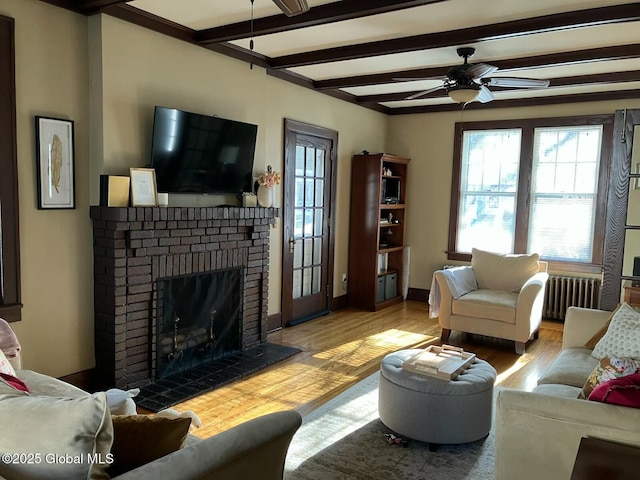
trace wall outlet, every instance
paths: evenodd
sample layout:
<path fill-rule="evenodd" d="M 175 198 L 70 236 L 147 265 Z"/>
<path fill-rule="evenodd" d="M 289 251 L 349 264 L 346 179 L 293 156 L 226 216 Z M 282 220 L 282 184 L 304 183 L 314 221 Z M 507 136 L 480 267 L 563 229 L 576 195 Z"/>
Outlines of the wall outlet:
<path fill-rule="evenodd" d="M 342 275 L 342 287 L 344 291 L 347 291 L 347 275 L 348 274 L 344 273 Z"/>

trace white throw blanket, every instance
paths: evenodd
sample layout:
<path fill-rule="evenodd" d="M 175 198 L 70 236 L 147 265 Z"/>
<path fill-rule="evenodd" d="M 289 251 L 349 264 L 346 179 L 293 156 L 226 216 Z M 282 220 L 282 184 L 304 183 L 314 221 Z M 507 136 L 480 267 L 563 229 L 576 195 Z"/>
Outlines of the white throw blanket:
<path fill-rule="evenodd" d="M 477 282 L 472 268 L 467 266 L 439 270 L 443 275 L 447 283 L 447 285 L 454 299 L 458 298 L 465 294 L 478 288 Z M 429 318 L 438 318 L 441 299 L 439 286 L 434 273 L 429 297 Z"/>

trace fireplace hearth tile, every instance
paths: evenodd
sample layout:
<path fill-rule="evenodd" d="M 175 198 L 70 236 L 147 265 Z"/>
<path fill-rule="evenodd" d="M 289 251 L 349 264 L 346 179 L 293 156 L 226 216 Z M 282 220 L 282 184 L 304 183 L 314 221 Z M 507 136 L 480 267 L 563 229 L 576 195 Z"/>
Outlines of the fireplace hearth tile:
<path fill-rule="evenodd" d="M 157 412 L 240 379 L 292 356 L 302 350 L 296 348 L 269 343 L 265 343 L 258 346 L 231 354 L 213 362 L 188 371 L 176 374 L 140 388 L 140 392 L 135 399 L 137 405 L 150 411 Z"/>

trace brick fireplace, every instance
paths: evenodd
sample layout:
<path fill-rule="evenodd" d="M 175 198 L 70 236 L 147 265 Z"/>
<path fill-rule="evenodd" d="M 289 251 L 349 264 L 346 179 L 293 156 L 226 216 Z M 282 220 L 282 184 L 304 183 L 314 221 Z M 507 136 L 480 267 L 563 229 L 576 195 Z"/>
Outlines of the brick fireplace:
<path fill-rule="evenodd" d="M 179 276 L 185 276 L 241 267 L 242 273 L 240 340 L 242 351 L 266 343 L 270 226 L 281 213 L 275 208 L 209 207 L 204 208 L 156 207 L 133 208 L 91 207 L 90 215 L 93 222 L 94 258 L 95 351 L 97 372 L 102 383 L 124 389 L 146 385 L 154 381 L 156 364 L 155 335 L 159 280 Z"/>

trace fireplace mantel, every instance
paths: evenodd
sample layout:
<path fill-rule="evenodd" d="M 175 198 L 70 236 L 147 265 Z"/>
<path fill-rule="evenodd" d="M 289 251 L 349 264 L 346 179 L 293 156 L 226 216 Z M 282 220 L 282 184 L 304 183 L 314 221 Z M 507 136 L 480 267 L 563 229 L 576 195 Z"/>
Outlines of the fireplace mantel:
<path fill-rule="evenodd" d="M 154 369 L 152 338 L 155 310 L 155 284 L 159 278 L 200 273 L 233 267 L 244 267 L 244 279 L 242 333 L 242 349 L 266 342 L 270 226 L 281 213 L 277 208 L 216 207 L 140 207 L 134 208 L 93 206 L 89 211 L 93 223 L 94 257 L 94 292 L 96 369 L 102 383 L 125 389 L 144 385 L 153 381 Z"/>

